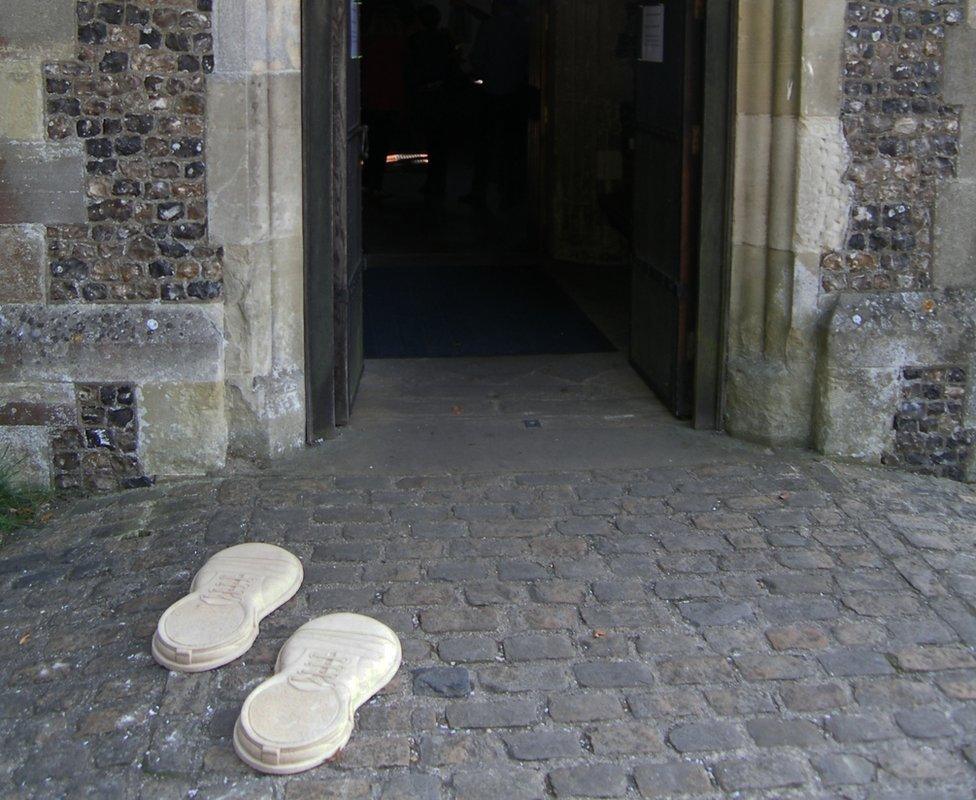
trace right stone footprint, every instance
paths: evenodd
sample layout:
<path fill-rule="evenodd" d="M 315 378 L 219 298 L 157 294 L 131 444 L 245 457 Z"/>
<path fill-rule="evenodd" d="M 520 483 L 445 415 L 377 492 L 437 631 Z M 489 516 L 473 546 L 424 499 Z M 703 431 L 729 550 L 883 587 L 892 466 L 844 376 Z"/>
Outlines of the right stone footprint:
<path fill-rule="evenodd" d="M 244 702 L 234 730 L 234 748 L 239 757 L 252 768 L 269 774 L 293 774 L 319 766 L 346 745 L 352 733 L 356 710 L 392 680 L 400 666 L 402 657 L 399 639 L 393 631 L 375 619 L 351 613 L 339 613 L 319 617 L 303 625 L 289 638 L 280 651 L 273 676 L 254 689 Z"/>

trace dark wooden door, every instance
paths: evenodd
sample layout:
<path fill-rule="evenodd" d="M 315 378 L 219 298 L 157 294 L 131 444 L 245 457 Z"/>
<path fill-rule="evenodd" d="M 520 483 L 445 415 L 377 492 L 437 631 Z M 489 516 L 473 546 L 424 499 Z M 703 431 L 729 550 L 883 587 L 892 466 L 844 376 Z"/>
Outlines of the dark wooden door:
<path fill-rule="evenodd" d="M 341 201 L 334 218 L 336 251 L 335 256 L 335 300 L 336 360 L 335 367 L 336 425 L 346 425 L 349 421 L 364 366 L 363 302 L 364 257 L 362 210 L 362 173 L 366 144 L 366 132 L 362 112 L 362 65 L 360 35 L 360 3 L 355 0 L 335 0 L 337 9 L 334 33 L 340 80 L 336 82 L 336 104 L 341 110 L 334 118 L 336 148 L 334 165 L 336 189 Z"/>
<path fill-rule="evenodd" d="M 336 340 L 334 328 L 334 287 L 333 200 L 332 131 L 333 103 L 332 0 L 304 0 L 302 8 L 302 94 L 305 281 L 305 319 L 308 440 L 314 442 L 329 436 L 334 429 L 336 417 Z"/>
<path fill-rule="evenodd" d="M 663 52 L 654 54 L 660 61 L 638 60 L 636 76 L 636 107 L 634 229 L 633 241 L 631 362 L 667 406 L 680 417 L 689 417 L 693 410 L 695 308 L 700 192 L 702 42 L 704 30 L 703 0 L 664 0 L 663 5 Z"/>

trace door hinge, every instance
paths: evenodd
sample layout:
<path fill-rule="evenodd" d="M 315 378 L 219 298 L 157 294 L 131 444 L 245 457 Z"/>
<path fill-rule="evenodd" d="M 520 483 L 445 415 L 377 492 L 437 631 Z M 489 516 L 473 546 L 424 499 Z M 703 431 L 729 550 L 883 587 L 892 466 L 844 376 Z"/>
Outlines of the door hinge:
<path fill-rule="evenodd" d="M 702 149 L 702 125 L 693 125 L 691 129 L 691 151 L 693 156 L 700 156 Z"/>
<path fill-rule="evenodd" d="M 699 21 L 704 20 L 706 15 L 706 0 L 694 0 L 694 18 Z"/>

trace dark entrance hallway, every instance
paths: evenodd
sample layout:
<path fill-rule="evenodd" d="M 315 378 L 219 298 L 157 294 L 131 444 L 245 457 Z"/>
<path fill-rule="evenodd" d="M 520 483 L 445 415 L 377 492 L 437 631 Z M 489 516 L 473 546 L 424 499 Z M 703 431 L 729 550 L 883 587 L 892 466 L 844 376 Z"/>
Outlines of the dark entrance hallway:
<path fill-rule="evenodd" d="M 627 324 L 601 329 L 609 320 L 627 320 L 630 299 L 625 262 L 578 266 L 553 258 L 545 239 L 543 202 L 544 120 L 552 111 L 544 99 L 547 72 L 549 3 L 491 2 L 414 3 L 370 0 L 364 6 L 363 114 L 372 133 L 364 167 L 363 220 L 367 265 L 364 300 L 366 359 L 517 356 L 612 352 L 626 345 Z"/>
<path fill-rule="evenodd" d="M 648 15 L 632 3 L 577 7 L 543 0 L 370 0 L 352 6 L 361 17 L 333 23 L 333 69 L 343 69 L 346 79 L 333 83 L 332 183 L 337 189 L 332 213 L 335 357 L 329 366 L 310 355 L 313 369 L 335 376 L 335 425 L 349 425 L 361 377 L 401 370 L 435 384 L 457 365 L 431 365 L 413 373 L 405 362 L 419 359 L 568 358 L 597 371 L 634 369 L 678 419 L 693 417 L 701 204 L 703 20 L 692 2 L 668 3 L 662 49 L 647 48 Z M 328 434 L 328 424 L 318 425 L 313 401 L 312 439 Z M 469 369 L 495 375 L 494 364 L 469 362 Z M 546 361 L 532 360 L 524 366 L 533 375 Z"/>

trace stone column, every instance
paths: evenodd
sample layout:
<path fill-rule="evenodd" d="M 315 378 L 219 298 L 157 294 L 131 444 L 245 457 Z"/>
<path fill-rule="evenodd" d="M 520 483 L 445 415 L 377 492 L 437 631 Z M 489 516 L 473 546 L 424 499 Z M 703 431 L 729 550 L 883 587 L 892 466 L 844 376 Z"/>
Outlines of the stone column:
<path fill-rule="evenodd" d="M 231 454 L 242 456 L 269 457 L 303 445 L 305 438 L 305 398 L 303 292 L 300 0 L 217 0 L 214 5 L 215 71 L 208 88 L 209 200 L 212 237 L 225 246 L 225 278 L 226 394 Z"/>
<path fill-rule="evenodd" d="M 740 0 L 733 223 L 726 426 L 733 435 L 762 442 L 805 446 L 811 444 L 820 311 L 819 265 L 821 252 L 843 243 L 851 196 L 843 176 L 849 159 L 840 122 L 840 82 L 845 3 L 841 0 Z"/>
<path fill-rule="evenodd" d="M 976 260 L 972 217 L 976 202 L 976 128 L 972 123 L 974 50 L 976 43 L 973 10 L 962 0 L 945 0 L 936 4 L 918 2 L 894 4 L 849 3 L 845 52 L 845 128 L 853 156 L 848 178 L 856 194 L 844 247 L 824 254 L 823 285 L 832 300 L 826 316 L 817 390 L 816 447 L 828 454 L 960 479 L 976 479 Z"/>
<path fill-rule="evenodd" d="M 949 31 L 946 44 L 945 95 L 947 102 L 960 108 L 959 159 L 955 179 L 945 183 L 937 201 L 934 216 L 934 253 L 933 278 L 936 286 L 948 288 L 976 288 L 976 227 L 972 222 L 976 212 L 976 9 L 971 2 L 966 22 L 954 27 Z"/>

